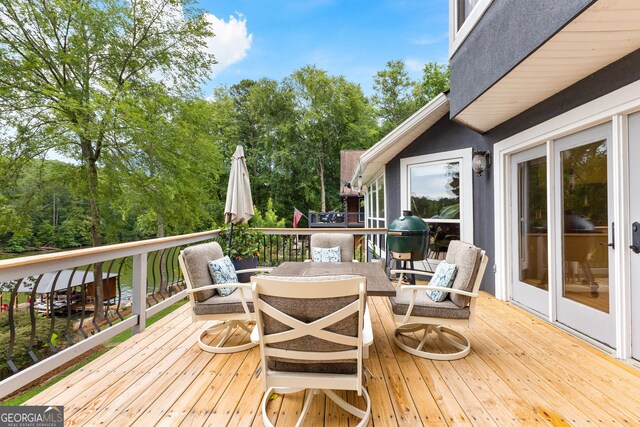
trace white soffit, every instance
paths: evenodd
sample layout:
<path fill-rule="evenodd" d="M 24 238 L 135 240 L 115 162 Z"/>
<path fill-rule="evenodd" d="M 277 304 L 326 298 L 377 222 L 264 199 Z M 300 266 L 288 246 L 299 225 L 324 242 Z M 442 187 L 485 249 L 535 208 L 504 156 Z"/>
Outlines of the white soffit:
<path fill-rule="evenodd" d="M 397 127 L 390 132 L 382 139 L 361 155 L 359 164 L 354 173 L 352 180 L 352 185 L 357 185 L 358 176 L 362 176 L 362 182 L 366 184 L 384 167 L 384 165 L 395 157 L 404 149 L 445 115 L 449 113 L 449 99 L 446 94 L 442 93 L 437 96 Z"/>
<path fill-rule="evenodd" d="M 461 122 L 474 129 L 485 132 L 513 117 L 584 78 L 611 63 L 640 48 L 640 0 L 599 0 L 582 13 L 457 115 L 454 120 Z"/>

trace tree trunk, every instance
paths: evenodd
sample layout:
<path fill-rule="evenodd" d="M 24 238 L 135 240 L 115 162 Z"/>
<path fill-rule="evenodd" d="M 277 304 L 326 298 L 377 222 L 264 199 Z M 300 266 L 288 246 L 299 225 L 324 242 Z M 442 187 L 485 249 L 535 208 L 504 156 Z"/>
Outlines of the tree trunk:
<path fill-rule="evenodd" d="M 91 233 L 92 246 L 96 247 L 101 246 L 100 225 L 100 216 L 98 206 L 98 181 L 97 160 L 90 155 L 85 155 L 87 174 L 88 196 L 91 223 L 90 231 Z M 94 320 L 98 323 L 105 321 L 104 298 L 102 275 L 102 263 L 94 263 Z M 90 148 L 91 142 L 83 141 L 83 151 L 87 152 Z"/>
<path fill-rule="evenodd" d="M 319 173 L 321 192 L 321 212 L 326 212 L 326 204 L 325 191 L 324 172 L 324 168 L 323 161 L 324 160 L 320 159 L 319 164 Z"/>

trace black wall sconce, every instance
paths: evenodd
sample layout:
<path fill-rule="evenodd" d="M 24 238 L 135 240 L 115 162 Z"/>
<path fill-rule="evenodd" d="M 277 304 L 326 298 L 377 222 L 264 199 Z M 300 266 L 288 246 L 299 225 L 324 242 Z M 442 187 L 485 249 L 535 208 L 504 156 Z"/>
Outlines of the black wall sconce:
<path fill-rule="evenodd" d="M 479 176 L 481 176 L 485 170 L 491 167 L 491 153 L 488 151 L 473 151 L 472 165 L 473 171 Z"/>

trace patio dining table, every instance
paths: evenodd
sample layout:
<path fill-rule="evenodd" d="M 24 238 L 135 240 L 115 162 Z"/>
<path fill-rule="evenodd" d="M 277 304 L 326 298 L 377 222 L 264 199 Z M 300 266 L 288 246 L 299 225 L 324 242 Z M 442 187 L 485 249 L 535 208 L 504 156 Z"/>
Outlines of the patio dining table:
<path fill-rule="evenodd" d="M 331 263 L 305 262 L 284 262 L 270 272 L 269 276 L 284 276 L 293 277 L 297 276 L 308 277 L 334 275 L 340 275 L 357 274 L 366 277 L 367 281 L 367 296 L 396 296 L 396 290 L 387 276 L 381 264 L 377 263 L 355 262 Z"/>

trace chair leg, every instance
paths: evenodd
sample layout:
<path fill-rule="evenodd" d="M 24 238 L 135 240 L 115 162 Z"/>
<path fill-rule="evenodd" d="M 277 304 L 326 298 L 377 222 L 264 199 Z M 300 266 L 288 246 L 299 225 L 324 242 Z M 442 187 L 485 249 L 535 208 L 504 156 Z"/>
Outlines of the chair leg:
<path fill-rule="evenodd" d="M 413 355 L 427 359 L 448 361 L 462 358 L 466 356 L 470 353 L 471 345 L 469 339 L 459 332 L 447 327 L 437 325 L 421 324 L 407 324 L 397 328 L 394 333 L 394 341 L 397 346 L 403 350 Z M 454 347 L 460 351 L 451 353 L 437 353 L 424 351 L 422 349 L 428 338 L 430 332 L 434 332 L 441 341 Z M 404 343 L 400 338 L 401 334 L 411 333 L 420 331 L 423 331 L 423 335 L 416 347 L 412 347 Z"/>
<path fill-rule="evenodd" d="M 355 427 L 361 427 L 367 425 L 371 412 L 371 402 L 368 393 L 364 387 L 361 387 L 361 394 L 364 398 L 366 403 L 366 409 L 362 410 L 348 403 L 331 390 L 321 389 L 323 390 L 313 389 L 306 390 L 306 396 L 301 414 L 296 424 L 296 427 L 301 426 L 307 414 L 312 402 L 314 395 L 321 391 L 330 399 L 343 409 L 353 415 L 361 419 L 361 422 Z M 263 420 L 263 424 L 268 427 L 274 427 L 268 417 L 266 408 L 272 394 L 277 391 L 283 394 L 300 391 L 299 389 L 281 389 L 269 388 L 262 399 L 261 409 Z"/>
<path fill-rule="evenodd" d="M 227 321 L 221 322 L 208 328 L 199 335 L 198 344 L 202 350 L 213 353 L 225 354 L 238 352 L 247 350 L 258 345 L 258 343 L 253 343 L 251 342 L 235 346 L 224 347 L 224 346 L 227 341 L 233 334 L 238 327 L 250 333 L 251 329 L 249 325 L 253 325 L 255 321 L 249 321 L 231 320 Z M 215 345 L 206 344 L 203 340 L 205 335 L 220 331 L 220 330 L 224 329 L 222 337 Z"/>

